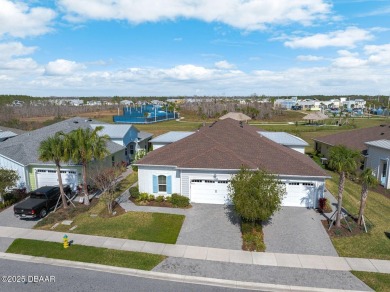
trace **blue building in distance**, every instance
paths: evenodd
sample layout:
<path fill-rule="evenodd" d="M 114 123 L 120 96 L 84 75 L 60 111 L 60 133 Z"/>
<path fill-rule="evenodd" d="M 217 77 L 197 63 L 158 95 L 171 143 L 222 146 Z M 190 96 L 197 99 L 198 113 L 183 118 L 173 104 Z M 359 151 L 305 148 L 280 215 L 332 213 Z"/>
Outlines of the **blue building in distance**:
<path fill-rule="evenodd" d="M 123 115 L 119 115 L 113 116 L 114 123 L 122 123 L 141 124 L 145 124 L 158 122 L 168 120 L 176 119 L 180 116 L 177 112 L 173 111 L 168 111 L 168 109 L 163 107 L 159 105 L 148 104 L 144 104 L 139 106 L 131 106 L 123 108 Z"/>

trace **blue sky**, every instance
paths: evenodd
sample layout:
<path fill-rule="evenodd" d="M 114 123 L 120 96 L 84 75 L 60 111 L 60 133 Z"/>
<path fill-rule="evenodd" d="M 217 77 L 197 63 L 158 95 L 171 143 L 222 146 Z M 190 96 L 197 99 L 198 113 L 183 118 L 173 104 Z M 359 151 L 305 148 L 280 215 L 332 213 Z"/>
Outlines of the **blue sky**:
<path fill-rule="evenodd" d="M 306 95 L 313 94 L 336 95 L 363 94 L 390 94 L 390 2 L 386 0 L 333 0 L 169 0 L 68 0 L 46 1 L 32 0 L 22 1 L 0 0 L 0 94 L 27 94 L 37 96 L 111 96 L 115 95 L 130 96 L 160 95 L 167 96 L 192 95 L 249 95 L 255 93 L 259 95 Z"/>

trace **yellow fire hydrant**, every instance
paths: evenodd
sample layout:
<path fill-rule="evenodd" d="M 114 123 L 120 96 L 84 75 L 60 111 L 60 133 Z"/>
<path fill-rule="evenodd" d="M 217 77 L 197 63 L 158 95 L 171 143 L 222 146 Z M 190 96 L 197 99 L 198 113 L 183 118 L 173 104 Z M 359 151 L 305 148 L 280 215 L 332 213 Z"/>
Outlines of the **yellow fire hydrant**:
<path fill-rule="evenodd" d="M 63 237 L 63 244 L 64 248 L 68 248 L 69 246 L 68 236 L 65 234 Z"/>

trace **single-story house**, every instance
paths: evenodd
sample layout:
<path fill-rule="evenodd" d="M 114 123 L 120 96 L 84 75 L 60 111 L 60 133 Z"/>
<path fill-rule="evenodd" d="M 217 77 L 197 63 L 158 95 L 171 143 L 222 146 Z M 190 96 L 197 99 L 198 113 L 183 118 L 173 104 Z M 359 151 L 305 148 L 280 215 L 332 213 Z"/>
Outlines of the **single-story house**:
<path fill-rule="evenodd" d="M 25 187 L 29 190 L 33 190 L 39 187 L 47 185 L 58 185 L 55 163 L 51 162 L 44 162 L 40 161 L 38 151 L 41 141 L 42 141 L 60 131 L 68 133 L 79 128 L 93 128 L 97 125 L 104 126 L 105 132 L 110 127 L 112 139 L 107 142 L 107 147 L 110 153 L 102 163 L 109 165 L 128 161 L 129 157 L 125 154 L 128 144 L 123 144 L 123 141 L 137 145 L 139 138 L 131 133 L 139 133 L 139 131 L 129 124 L 127 133 L 123 128 L 116 130 L 110 126 L 120 126 L 116 125 L 105 124 L 89 119 L 77 117 L 63 121 L 29 132 L 20 135 L 6 141 L 0 143 L 0 167 L 17 171 L 20 177 L 18 183 L 18 187 Z M 82 169 L 81 165 L 70 163 L 63 163 L 61 171 L 64 183 L 71 185 L 74 190 L 82 180 Z M 131 136 L 135 140 L 126 139 Z M 123 137 L 120 142 L 118 137 Z"/>
<path fill-rule="evenodd" d="M 258 131 L 259 134 L 277 143 L 305 154 L 305 148 L 309 145 L 307 142 L 300 138 L 285 132 L 274 132 Z M 178 141 L 187 137 L 195 133 L 196 132 L 172 131 L 156 137 L 149 141 L 151 142 L 154 150 Z"/>
<path fill-rule="evenodd" d="M 371 168 L 375 176 L 383 187 L 390 190 L 390 178 L 389 174 L 390 166 L 390 140 L 383 139 L 381 140 L 371 141 L 364 143 L 367 147 L 367 152 L 365 164 L 365 168 Z"/>
<path fill-rule="evenodd" d="M 156 195 L 169 195 L 173 193 L 177 193 L 190 198 L 191 202 L 200 203 L 223 204 L 228 203 L 229 184 L 232 177 L 243 166 L 253 169 L 263 169 L 276 175 L 286 187 L 287 194 L 283 201 L 284 206 L 316 207 L 319 198 L 323 197 L 324 183 L 327 176 L 326 172 L 307 156 L 294 150 L 279 144 L 258 133 L 256 128 L 231 119 L 225 119 L 203 127 L 193 134 L 187 137 L 148 153 L 148 155 L 137 162 L 138 169 L 139 187 L 140 192 L 150 193 Z"/>
<path fill-rule="evenodd" d="M 339 145 L 343 145 L 347 147 L 358 151 L 365 155 L 367 154 L 367 147 L 366 142 L 386 139 L 390 141 L 390 124 L 383 124 L 378 126 L 347 131 L 325 136 L 315 138 L 315 150 L 329 160 L 329 150 L 334 146 Z"/>

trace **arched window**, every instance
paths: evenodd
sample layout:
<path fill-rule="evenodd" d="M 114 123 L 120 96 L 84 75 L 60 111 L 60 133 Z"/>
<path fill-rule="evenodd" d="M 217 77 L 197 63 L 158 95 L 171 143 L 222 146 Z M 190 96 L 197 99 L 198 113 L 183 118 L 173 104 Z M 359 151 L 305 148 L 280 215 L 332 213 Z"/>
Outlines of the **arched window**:
<path fill-rule="evenodd" d="M 167 180 L 165 175 L 159 175 L 158 178 L 158 191 L 161 192 L 166 192 L 167 190 Z"/>

